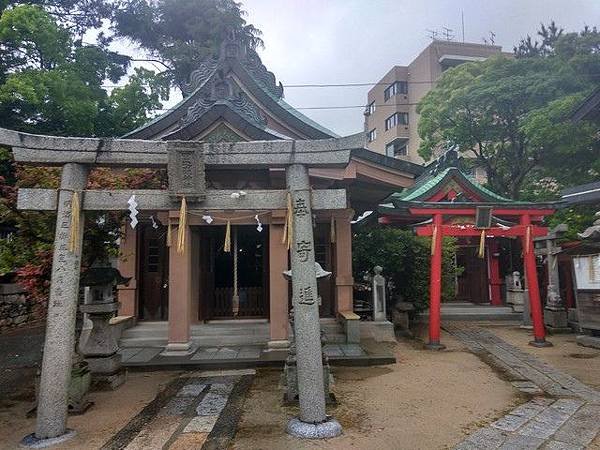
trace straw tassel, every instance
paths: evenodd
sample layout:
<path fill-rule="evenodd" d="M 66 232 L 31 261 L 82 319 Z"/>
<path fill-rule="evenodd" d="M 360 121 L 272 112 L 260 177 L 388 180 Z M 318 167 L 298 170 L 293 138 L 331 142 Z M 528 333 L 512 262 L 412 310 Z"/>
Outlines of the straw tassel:
<path fill-rule="evenodd" d="M 330 243 L 335 243 L 336 241 L 336 236 L 335 221 L 335 217 L 333 216 L 331 216 L 330 225 Z"/>
<path fill-rule="evenodd" d="M 186 230 L 187 226 L 187 204 L 186 199 L 184 196 L 182 199 L 179 217 L 178 237 L 177 248 L 177 253 L 182 255 L 185 251 Z"/>
<path fill-rule="evenodd" d="M 436 243 L 437 239 L 438 227 L 436 226 L 434 226 L 432 235 L 431 250 L 431 255 L 434 255 L 435 251 Z"/>
<path fill-rule="evenodd" d="M 292 202 L 291 193 L 287 192 L 287 210 L 282 239 L 281 243 L 286 245 L 288 251 L 291 247 L 293 231 L 293 221 Z"/>
<path fill-rule="evenodd" d="M 480 240 L 478 252 L 478 257 L 481 259 L 483 259 L 485 254 L 485 242 L 486 234 L 485 230 L 482 230 L 480 237 Z"/>
<path fill-rule="evenodd" d="M 80 204 L 79 195 L 77 192 L 73 192 L 71 202 L 70 234 L 69 237 L 68 250 L 73 253 L 79 250 L 80 221 Z"/>
<path fill-rule="evenodd" d="M 230 220 L 227 220 L 226 230 L 224 246 L 224 252 L 228 252 L 227 253 L 231 252 L 231 225 Z"/>
<path fill-rule="evenodd" d="M 172 243 L 172 226 L 169 222 L 167 229 L 166 244 L 167 247 L 171 247 Z"/>
<path fill-rule="evenodd" d="M 526 229 L 526 237 L 525 248 L 525 252 L 527 255 L 530 251 L 531 230 L 531 226 L 528 225 Z"/>

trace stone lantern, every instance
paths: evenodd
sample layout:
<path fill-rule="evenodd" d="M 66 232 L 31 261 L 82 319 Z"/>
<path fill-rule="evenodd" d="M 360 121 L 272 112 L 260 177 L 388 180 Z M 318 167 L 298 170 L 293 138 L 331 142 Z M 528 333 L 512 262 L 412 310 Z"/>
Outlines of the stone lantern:
<path fill-rule="evenodd" d="M 80 351 L 88 365 L 92 374 L 92 386 L 98 390 L 113 390 L 120 386 L 125 380 L 125 373 L 121 363 L 121 355 L 117 353 L 119 348 L 116 338 L 110 325 L 110 320 L 118 310 L 119 305 L 114 296 L 114 288 L 118 285 L 127 284 L 130 279 L 122 276 L 116 268 L 108 266 L 104 267 L 91 267 L 82 274 L 81 283 L 85 288 L 85 302 L 80 307 L 80 311 L 86 314 L 92 323 L 92 328 L 87 339 L 80 344 Z"/>
<path fill-rule="evenodd" d="M 289 313 L 289 320 L 292 331 L 289 352 L 285 363 L 283 377 L 283 383 L 286 388 L 284 395 L 284 402 L 287 404 L 296 404 L 298 401 L 298 378 L 296 362 L 296 347 L 294 325 L 294 315 L 293 306 Z M 329 388 L 330 384 L 330 368 L 327 356 L 321 350 L 321 356 L 323 360 L 323 373 L 325 398 L 327 403 L 335 403 L 335 399 Z M 315 262 L 315 270 L 317 280 L 329 278 L 333 272 L 325 271 L 319 263 Z M 285 279 L 291 282 L 292 276 L 292 270 L 282 272 Z M 324 341 L 323 332 L 321 329 L 321 343 L 323 347 Z M 321 305 L 321 297 L 318 295 L 318 304 Z"/>

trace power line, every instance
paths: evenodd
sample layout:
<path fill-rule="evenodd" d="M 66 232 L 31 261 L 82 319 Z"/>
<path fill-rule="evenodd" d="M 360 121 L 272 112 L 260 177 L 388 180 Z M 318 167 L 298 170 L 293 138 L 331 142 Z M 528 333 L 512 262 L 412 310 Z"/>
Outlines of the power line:
<path fill-rule="evenodd" d="M 288 111 L 301 110 L 321 110 L 344 109 L 354 109 L 359 108 L 364 109 L 369 105 L 338 105 L 334 106 L 321 106 L 307 107 L 287 108 L 283 108 Z M 375 107 L 385 107 L 408 106 L 416 106 L 420 103 L 416 102 L 407 102 L 405 103 L 383 104 L 374 104 Z M 151 109 L 151 111 L 173 111 L 179 108 L 157 108 L 155 109 Z"/>
<path fill-rule="evenodd" d="M 317 84 L 312 84 L 308 83 L 302 84 L 283 84 L 283 89 L 292 88 L 318 88 L 341 87 L 354 87 L 377 86 L 388 86 L 394 83 L 387 82 L 385 83 L 380 82 L 367 82 L 363 83 L 339 83 Z M 434 80 L 432 81 L 404 81 L 404 83 L 411 84 L 432 84 L 437 83 L 438 80 Z M 102 87 L 113 88 L 117 88 L 126 86 L 126 84 L 118 85 L 108 85 L 101 85 Z M 401 81 L 400 79 L 395 81 Z"/>

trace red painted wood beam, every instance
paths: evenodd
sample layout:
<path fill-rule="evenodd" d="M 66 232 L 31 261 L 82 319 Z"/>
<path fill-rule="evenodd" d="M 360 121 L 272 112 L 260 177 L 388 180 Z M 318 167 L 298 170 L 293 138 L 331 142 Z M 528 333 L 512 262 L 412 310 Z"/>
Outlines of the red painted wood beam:
<path fill-rule="evenodd" d="M 461 215 L 461 216 L 468 215 L 476 216 L 476 208 L 442 208 L 444 207 L 439 208 L 409 208 L 409 212 L 414 215 L 418 215 L 431 216 L 435 214 L 452 215 L 450 216 Z M 556 210 L 552 209 L 526 209 L 524 208 L 514 209 L 499 207 L 492 207 L 492 215 L 509 216 L 530 216 L 531 218 L 538 217 L 542 217 L 553 214 Z"/>
<path fill-rule="evenodd" d="M 486 229 L 486 235 L 488 238 L 499 237 L 516 237 L 525 235 L 527 227 L 521 225 L 517 225 L 507 229 L 496 227 Z M 481 230 L 474 227 L 466 227 L 462 228 L 456 225 L 442 225 L 442 229 L 445 236 L 464 237 L 479 237 L 481 233 Z M 546 236 L 548 231 L 547 227 L 531 225 L 531 231 L 532 237 Z M 423 225 L 416 228 L 417 235 L 422 236 L 431 236 L 433 232 L 433 225 Z"/>

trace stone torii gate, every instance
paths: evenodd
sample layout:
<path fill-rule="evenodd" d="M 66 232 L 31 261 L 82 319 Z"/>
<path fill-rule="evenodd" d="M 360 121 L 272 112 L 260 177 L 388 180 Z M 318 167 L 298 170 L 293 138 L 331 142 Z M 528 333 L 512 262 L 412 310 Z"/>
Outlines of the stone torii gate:
<path fill-rule="evenodd" d="M 192 211 L 195 206 L 204 210 L 265 210 L 288 209 L 289 219 L 291 267 L 293 272 L 292 283 L 297 351 L 300 416 L 289 423 L 288 432 L 302 437 L 321 438 L 338 435 L 342 429 L 335 420 L 326 415 L 322 367 L 312 222 L 312 209 L 342 210 L 347 207 L 345 189 L 310 190 L 308 167 L 344 167 L 349 163 L 351 149 L 362 146 L 355 138 L 347 138 L 306 141 L 275 141 L 209 144 L 198 142 L 125 140 L 117 139 L 69 138 L 35 135 L 0 129 L 0 145 L 12 147 L 15 162 L 41 166 L 58 166 L 62 168 L 60 189 L 19 189 L 18 208 L 26 210 L 57 211 L 57 216 L 50 293 L 35 433 L 25 438 L 23 444 L 31 446 L 48 445 L 71 437 L 74 432 L 67 429 L 67 393 L 70 376 L 81 262 L 81 252 L 85 211 L 125 210 L 129 197 L 135 195 L 139 210 L 165 211 L 178 209 L 183 197 Z M 205 168 L 229 168 L 244 168 L 277 167 L 286 169 L 287 190 L 249 190 L 242 199 L 231 197 L 234 191 L 205 189 Z M 89 170 L 95 167 L 132 168 L 168 168 L 169 190 L 86 190 Z M 174 225 L 183 224 L 180 217 L 170 217 Z M 179 256 L 190 259 L 189 249 Z M 187 223 L 182 231 L 184 235 L 190 232 Z M 73 208 L 80 198 L 81 209 Z M 72 211 L 79 211 L 79 217 L 72 217 Z"/>

